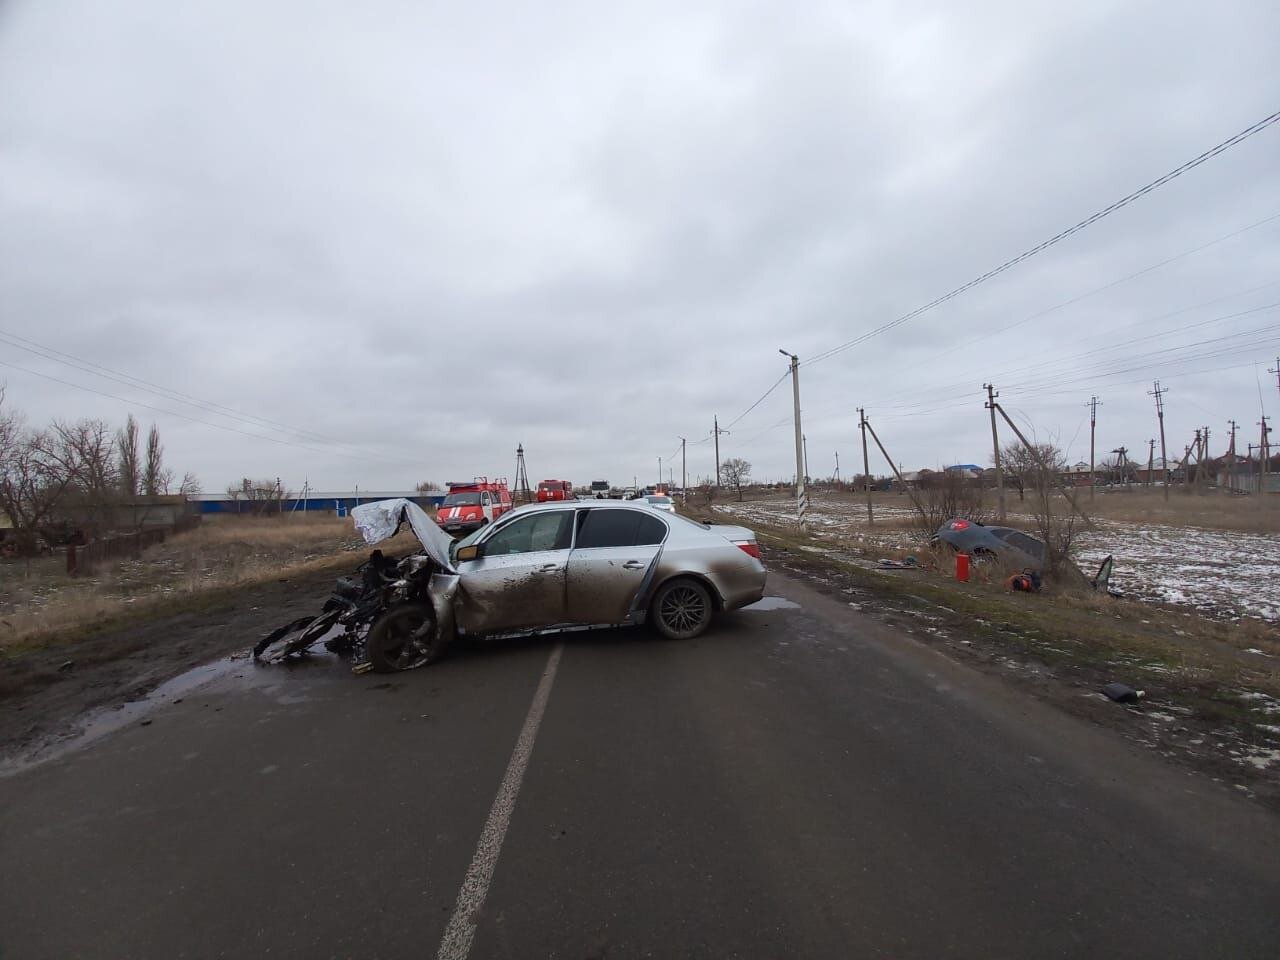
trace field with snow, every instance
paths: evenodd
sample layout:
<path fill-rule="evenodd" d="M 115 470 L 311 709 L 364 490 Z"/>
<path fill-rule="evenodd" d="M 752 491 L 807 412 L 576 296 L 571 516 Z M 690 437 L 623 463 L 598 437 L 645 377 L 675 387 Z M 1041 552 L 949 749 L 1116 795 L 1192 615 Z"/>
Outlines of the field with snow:
<path fill-rule="evenodd" d="M 1141 524 L 1103 519 L 1080 538 L 1079 565 L 1091 574 L 1108 553 L 1116 558 L 1112 585 L 1134 598 L 1190 606 L 1217 617 L 1251 616 L 1280 621 L 1280 536 L 1157 524 Z M 915 514 L 905 497 L 902 505 L 873 507 L 877 525 L 868 525 L 864 506 L 848 500 L 810 502 L 809 533 L 819 538 L 838 539 L 874 558 L 878 551 L 922 549 L 924 541 L 917 531 L 907 528 Z M 754 522 L 776 526 L 794 523 L 794 502 L 788 499 L 719 503 L 713 508 L 749 526 Z M 1012 525 L 1023 526 L 1023 519 L 1011 514 Z"/>

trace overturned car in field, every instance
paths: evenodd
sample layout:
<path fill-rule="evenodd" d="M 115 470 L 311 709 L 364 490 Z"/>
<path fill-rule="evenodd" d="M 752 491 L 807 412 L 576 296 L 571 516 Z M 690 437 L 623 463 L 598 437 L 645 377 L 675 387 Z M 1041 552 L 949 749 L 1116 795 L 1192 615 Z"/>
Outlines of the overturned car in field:
<path fill-rule="evenodd" d="M 668 639 L 689 639 L 704 633 L 717 613 L 743 607 L 763 597 L 766 576 L 753 532 L 742 527 L 702 524 L 643 506 L 614 501 L 553 502 L 520 508 L 458 541 L 452 541 L 421 508 L 404 498 L 359 505 L 351 513 L 358 529 L 370 545 L 391 538 L 407 521 L 423 550 L 394 562 L 394 576 L 381 561 L 375 577 L 364 577 L 360 591 L 379 606 L 363 637 L 363 659 L 377 672 L 411 669 L 438 660 L 455 638 L 513 636 L 648 623 Z M 294 645 L 315 643 L 341 621 L 330 609 L 295 635 Z M 262 649 L 278 660 L 288 645 L 279 638 Z M 330 603 L 342 605 L 336 592 Z"/>
<path fill-rule="evenodd" d="M 1047 553 L 1045 542 L 1015 528 L 1004 526 L 987 525 L 965 518 L 953 518 L 942 525 L 932 538 L 931 545 L 946 544 L 957 552 L 967 554 L 976 560 L 996 562 L 1005 568 L 1032 575 L 1038 591 L 1040 575 L 1045 572 Z M 1071 562 L 1070 566 L 1087 587 L 1116 596 L 1122 595 L 1109 585 L 1114 567 L 1114 558 L 1108 555 L 1101 563 L 1092 579 Z"/>

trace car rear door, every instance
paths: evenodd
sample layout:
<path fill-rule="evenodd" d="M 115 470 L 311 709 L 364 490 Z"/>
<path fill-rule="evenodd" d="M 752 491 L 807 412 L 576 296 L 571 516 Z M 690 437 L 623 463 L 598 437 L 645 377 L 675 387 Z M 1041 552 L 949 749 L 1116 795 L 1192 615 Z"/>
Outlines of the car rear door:
<path fill-rule="evenodd" d="M 458 625 L 469 634 L 499 633 L 566 623 L 566 584 L 574 511 L 564 509 L 532 512 L 514 519 L 497 529 L 481 543 L 481 555 L 479 559 L 457 563 L 460 580 L 459 600 L 456 615 Z"/>
<path fill-rule="evenodd" d="M 668 531 L 666 525 L 657 515 L 644 510 L 602 507 L 579 510 L 578 528 L 568 565 L 568 617 L 572 622 L 592 624 L 620 623 L 626 619 L 637 594 L 644 585 L 654 565 Z"/>

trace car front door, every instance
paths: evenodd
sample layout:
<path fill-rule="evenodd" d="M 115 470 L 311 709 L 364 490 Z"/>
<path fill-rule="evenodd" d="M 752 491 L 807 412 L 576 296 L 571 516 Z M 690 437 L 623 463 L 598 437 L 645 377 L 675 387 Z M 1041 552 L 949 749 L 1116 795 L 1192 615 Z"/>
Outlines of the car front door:
<path fill-rule="evenodd" d="M 574 511 L 567 509 L 529 513 L 504 524 L 479 543 L 480 556 L 476 559 L 457 563 L 460 585 L 456 615 L 458 626 L 469 634 L 495 633 L 554 625 L 566 621 L 566 587 Z"/>
<path fill-rule="evenodd" d="M 568 566 L 568 617 L 572 622 L 590 624 L 610 624 L 623 622 L 630 611 L 635 597 L 645 583 L 667 533 L 667 525 L 656 515 L 642 510 L 618 508 L 593 508 L 580 511 L 577 533 Z"/>

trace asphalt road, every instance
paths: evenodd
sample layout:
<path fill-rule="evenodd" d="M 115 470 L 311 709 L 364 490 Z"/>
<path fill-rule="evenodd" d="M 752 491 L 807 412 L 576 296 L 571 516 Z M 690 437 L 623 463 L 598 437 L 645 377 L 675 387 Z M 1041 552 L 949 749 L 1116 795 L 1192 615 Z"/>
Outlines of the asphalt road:
<path fill-rule="evenodd" d="M 354 676 L 330 658 L 294 668 L 257 668 L 241 661 L 201 688 L 162 695 L 153 710 L 128 713 L 125 725 L 81 749 L 0 779 L 0 957 L 301 957 L 930 957 L 1269 957 L 1280 951 L 1280 824 L 1248 801 L 935 653 L 796 582 L 773 575 L 769 593 L 799 605 L 739 612 L 695 643 L 667 643 L 635 630 L 466 648 L 435 667 L 402 676 Z"/>

